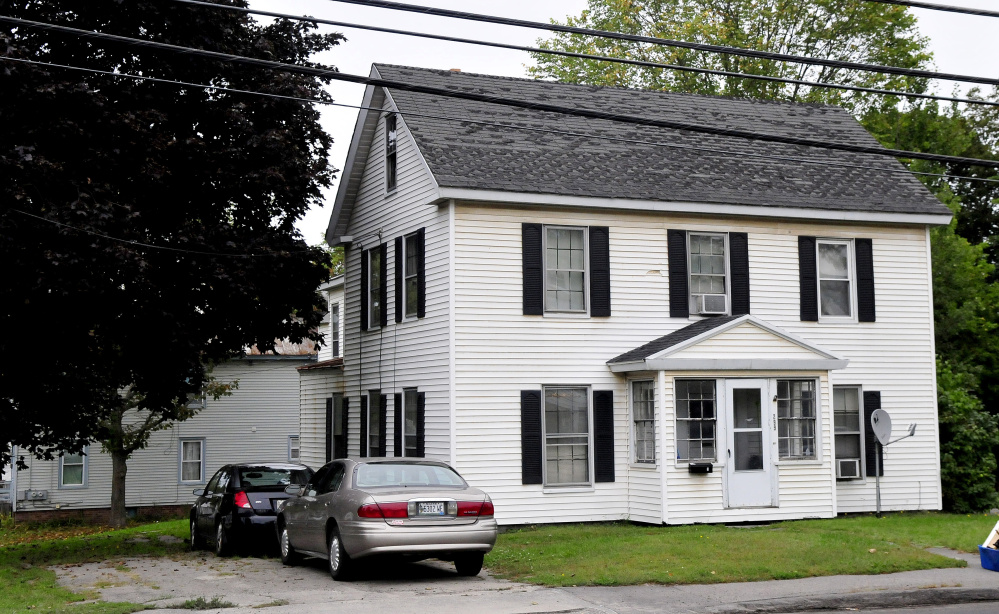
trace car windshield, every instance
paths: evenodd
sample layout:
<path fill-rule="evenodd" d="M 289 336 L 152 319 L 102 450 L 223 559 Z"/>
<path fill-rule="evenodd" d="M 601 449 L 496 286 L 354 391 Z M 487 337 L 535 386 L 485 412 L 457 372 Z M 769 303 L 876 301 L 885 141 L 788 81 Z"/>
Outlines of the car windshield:
<path fill-rule="evenodd" d="M 311 475 L 309 470 L 305 469 L 266 467 L 244 467 L 238 469 L 240 485 L 244 489 L 267 490 L 282 490 L 289 485 L 303 485 L 307 483 Z"/>
<path fill-rule="evenodd" d="M 466 486 L 464 480 L 450 468 L 436 465 L 389 463 L 359 464 L 355 476 L 355 488 L 385 487 L 415 487 L 424 486 L 447 487 L 456 487 L 461 488 Z"/>

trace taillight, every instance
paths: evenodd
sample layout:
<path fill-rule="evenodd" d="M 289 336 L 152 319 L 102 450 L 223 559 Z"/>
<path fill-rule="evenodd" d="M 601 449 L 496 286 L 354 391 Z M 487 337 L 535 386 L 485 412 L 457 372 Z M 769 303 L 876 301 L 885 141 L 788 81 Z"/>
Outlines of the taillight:
<path fill-rule="evenodd" d="M 240 491 L 235 494 L 234 499 L 234 503 L 236 507 L 246 508 L 250 509 L 252 507 L 245 492 Z"/>
<path fill-rule="evenodd" d="M 458 502 L 457 507 L 457 517 L 467 517 L 490 516 L 494 515 L 494 508 L 492 502 L 488 498 L 483 502 Z"/>
<path fill-rule="evenodd" d="M 357 512 L 358 518 L 384 518 L 377 504 L 372 503 L 363 505 L 358 508 Z"/>
<path fill-rule="evenodd" d="M 357 512 L 358 518 L 408 518 L 408 504 L 404 502 L 399 503 L 385 503 L 381 504 L 373 503 L 363 505 L 358 508 Z"/>
<path fill-rule="evenodd" d="M 494 516 L 494 506 L 491 500 L 487 498 L 482 505 L 479 514 L 481 516 Z"/>

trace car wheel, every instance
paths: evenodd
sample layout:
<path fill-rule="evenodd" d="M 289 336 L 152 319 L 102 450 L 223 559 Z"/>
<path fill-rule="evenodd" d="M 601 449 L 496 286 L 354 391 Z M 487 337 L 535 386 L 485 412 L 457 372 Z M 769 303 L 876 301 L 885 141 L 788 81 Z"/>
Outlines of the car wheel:
<path fill-rule="evenodd" d="M 344 549 L 338 529 L 335 526 L 330 533 L 328 547 L 328 565 L 331 576 L 335 580 L 343 580 L 347 579 L 352 567 L 352 562 L 349 556 Z"/>
<path fill-rule="evenodd" d="M 201 536 L 197 529 L 196 518 L 191 518 L 190 523 L 190 549 L 194 551 L 203 549 L 205 546 L 204 540 Z"/>
<path fill-rule="evenodd" d="M 284 565 L 293 566 L 300 562 L 301 557 L 294 549 L 291 545 L 287 527 L 282 525 L 279 534 L 279 545 L 281 560 Z"/>
<path fill-rule="evenodd" d="M 230 548 L 229 539 L 224 527 L 223 520 L 220 518 L 216 524 L 215 537 L 215 554 L 219 557 L 224 557 L 230 555 Z"/>
<path fill-rule="evenodd" d="M 483 567 L 484 553 L 480 552 L 474 552 L 456 556 L 455 561 L 455 567 L 458 574 L 462 576 L 477 576 Z"/>

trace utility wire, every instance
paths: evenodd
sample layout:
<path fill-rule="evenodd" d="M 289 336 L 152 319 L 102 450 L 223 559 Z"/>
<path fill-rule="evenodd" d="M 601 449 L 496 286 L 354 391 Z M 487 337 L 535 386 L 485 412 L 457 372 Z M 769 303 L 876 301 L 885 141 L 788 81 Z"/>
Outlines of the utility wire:
<path fill-rule="evenodd" d="M 380 0 L 328 0 L 335 2 L 467 20 L 558 32 L 622 40 L 715 53 L 720 53 L 762 59 L 832 67 L 843 69 L 892 74 L 896 75 L 994 85 L 999 85 L 999 79 L 976 76 L 945 73 L 920 69 L 905 68 L 770 52 L 701 43 L 696 43 L 609 31 L 495 16 Z"/>
<path fill-rule="evenodd" d="M 907 0 L 867 0 L 865 1 L 879 3 L 896 5 L 929 10 L 933 10 L 989 17 L 999 17 L 999 12 L 969 7 L 949 5 L 943 5 L 932 3 Z"/>
<path fill-rule="evenodd" d="M 954 102 L 977 105 L 999 106 L 999 101 L 951 97 L 911 92 L 880 89 L 834 83 L 818 82 L 694 67 L 640 60 L 549 49 L 427 33 L 354 23 L 219 4 L 197 0 L 171 0 L 177 3 L 306 22 L 392 34 L 535 53 L 600 61 L 720 76 L 823 88 L 836 89 L 883 95 Z"/>
<path fill-rule="evenodd" d="M 834 143 L 797 137 L 766 134 L 628 115 L 548 104 L 488 95 L 462 90 L 453 90 L 337 72 L 333 69 L 304 66 L 198 49 L 84 30 L 0 15 L 0 21 L 97 40 L 105 40 L 136 47 L 162 50 L 187 56 L 210 58 L 218 61 L 259 67 L 378 87 L 507 106 L 535 111 L 561 114 L 642 126 L 663 128 L 751 140 L 900 158 L 916 159 L 951 164 L 963 164 L 999 168 L 999 161 L 910 151 L 844 143 Z"/>
<path fill-rule="evenodd" d="M 999 179 L 994 179 L 947 174 L 915 171 L 902 167 L 893 168 L 853 164 L 843 162 L 814 160 L 805 158 L 768 154 L 737 152 L 726 150 L 673 143 L 632 139 L 587 133 L 493 122 L 407 111 L 399 115 L 500 128 L 506 130 L 519 130 L 565 136 L 692 151 L 725 158 L 754 158 L 842 168 L 849 168 L 897 174 L 911 174 L 953 180 L 961 180 L 991 183 L 999 183 Z M 53 68 L 67 69 L 123 78 L 255 96 L 369 111 L 382 113 L 384 108 L 341 103 L 315 98 L 300 97 L 166 79 L 30 60 L 0 55 L 0 59 Z"/>

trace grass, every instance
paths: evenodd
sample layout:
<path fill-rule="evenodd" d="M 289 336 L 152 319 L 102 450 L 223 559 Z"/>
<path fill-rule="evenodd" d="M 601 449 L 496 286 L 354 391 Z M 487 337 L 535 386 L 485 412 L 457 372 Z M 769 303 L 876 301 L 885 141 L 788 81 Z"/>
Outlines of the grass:
<path fill-rule="evenodd" d="M 236 604 L 226 601 L 220 596 L 215 596 L 208 600 L 203 597 L 188 600 L 177 606 L 173 606 L 179 609 L 202 610 L 228 608 L 237 607 Z"/>
<path fill-rule="evenodd" d="M 718 525 L 659 527 L 621 523 L 538 526 L 500 534 L 496 547 L 485 560 L 492 573 L 504 578 L 549 586 L 713 583 L 781 579 L 843 574 L 878 574 L 912 570 L 966 566 L 964 562 L 928 553 L 924 548 L 938 546 L 973 553 L 997 520 L 994 516 L 929 513 L 897 513 L 879 519 L 871 515 L 779 523 L 753 527 L 729 527 Z"/>
<path fill-rule="evenodd" d="M 54 614 L 124 614 L 146 609 L 145 605 L 129 603 L 87 602 L 99 599 L 97 592 L 76 593 L 58 585 L 55 572 L 45 567 L 107 561 L 142 555 L 168 555 L 186 550 L 185 543 L 165 543 L 159 540 L 159 536 L 187 537 L 188 528 L 185 520 L 140 525 L 121 530 L 75 524 L 12 525 L 6 521 L 0 528 L 0 608 L 2 613 L 21 614 L 44 612 Z"/>

